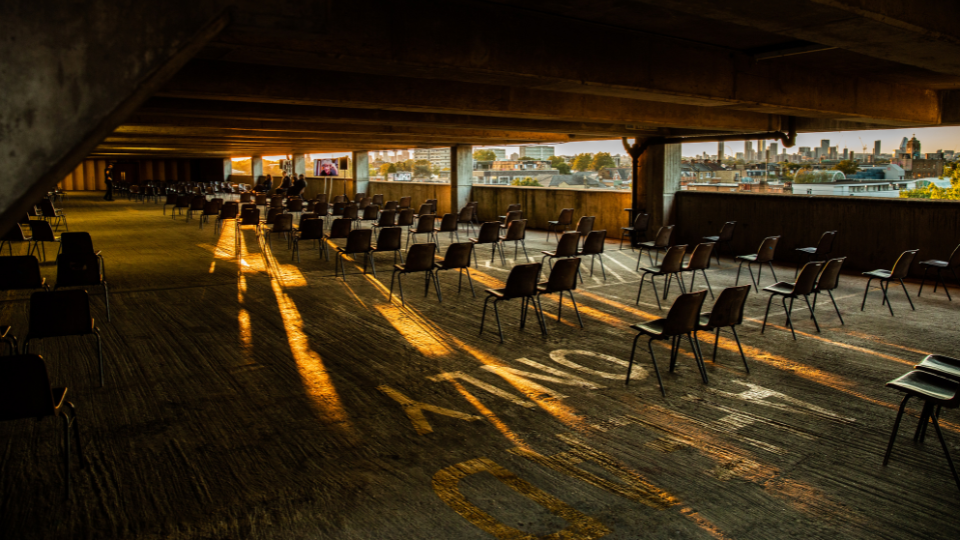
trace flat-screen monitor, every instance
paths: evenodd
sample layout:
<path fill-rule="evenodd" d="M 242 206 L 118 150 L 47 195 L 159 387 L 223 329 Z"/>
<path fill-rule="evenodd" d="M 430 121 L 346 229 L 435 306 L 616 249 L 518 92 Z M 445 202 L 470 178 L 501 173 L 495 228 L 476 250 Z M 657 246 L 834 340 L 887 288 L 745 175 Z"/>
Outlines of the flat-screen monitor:
<path fill-rule="evenodd" d="M 315 167 L 314 176 L 323 177 L 338 176 L 340 170 L 346 170 L 348 167 L 348 160 L 345 156 L 338 158 L 315 159 Z"/>

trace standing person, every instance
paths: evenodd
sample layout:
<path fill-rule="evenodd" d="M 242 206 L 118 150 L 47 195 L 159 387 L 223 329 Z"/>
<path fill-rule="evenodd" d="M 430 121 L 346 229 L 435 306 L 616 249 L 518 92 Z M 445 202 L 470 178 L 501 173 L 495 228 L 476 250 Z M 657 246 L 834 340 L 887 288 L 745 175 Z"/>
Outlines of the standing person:
<path fill-rule="evenodd" d="M 114 177 L 114 170 L 115 162 L 110 162 L 105 170 L 106 193 L 103 200 L 109 201 L 113 201 Z"/>

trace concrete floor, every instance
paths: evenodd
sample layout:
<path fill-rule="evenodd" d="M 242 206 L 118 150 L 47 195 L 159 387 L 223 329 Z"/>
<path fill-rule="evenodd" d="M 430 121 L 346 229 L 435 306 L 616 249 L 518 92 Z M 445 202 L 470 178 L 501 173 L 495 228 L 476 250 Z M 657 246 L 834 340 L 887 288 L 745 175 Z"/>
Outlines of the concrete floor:
<path fill-rule="evenodd" d="M 607 280 L 587 274 L 577 296 L 586 329 L 550 317 L 545 339 L 534 324 L 518 329 L 518 301 L 501 310 L 507 342 L 500 345 L 494 330 L 478 336 L 484 288 L 501 284 L 511 265 L 482 263 L 475 275 L 478 297 L 456 292 L 456 274 L 442 274 L 444 301 L 421 295 L 419 278 L 407 278 L 407 307 L 387 300 L 392 256 L 379 255 L 379 280 L 357 274 L 335 280 L 332 265 L 308 250 L 295 265 L 281 240 L 262 250 L 252 230 L 242 232 L 243 253 L 235 258 L 233 227 L 217 238 L 212 227 L 162 215 L 160 205 L 102 201 L 94 194 L 77 192 L 64 202 L 72 231 L 89 231 L 106 258 L 113 322 L 105 320 L 101 293 L 91 290 L 94 315 L 105 339 L 106 386 L 98 389 L 94 346 L 77 337 L 40 342 L 54 384 L 66 385 L 79 413 L 89 467 L 74 471 L 74 497 L 63 504 L 57 423 L 26 420 L 0 424 L 0 538 L 338 538 L 569 538 L 957 538 L 959 493 L 935 436 L 916 446 L 911 440 L 917 409 L 906 419 L 889 467 L 880 464 L 901 395 L 883 386 L 932 351 L 956 356 L 959 302 L 925 289 L 912 312 L 900 292 L 893 292 L 895 317 L 891 317 L 875 290 L 859 312 L 865 279 L 844 274 L 837 298 L 847 324 L 842 327 L 828 302 L 818 309 L 821 333 L 798 307 L 796 342 L 775 310 L 765 334 L 759 332 L 768 294 L 750 294 L 741 335 L 752 373 L 746 374 L 732 339 L 722 338 L 716 364 L 709 361 L 713 341 L 702 335 L 710 383 L 703 385 L 686 346 L 675 374 L 664 375 L 667 397 L 661 397 L 647 352 L 641 345 L 629 388 L 622 381 L 634 334 L 628 325 L 662 316 L 647 286 L 637 307 L 636 255 L 608 243 Z M 27 292 L 5 293 L 0 320 L 20 336 L 27 334 Z M 715 292 L 733 284 L 736 266 L 728 259 L 708 273 Z M 960 459 L 960 423 L 949 410 L 941 422 L 956 459 Z M 543 232 L 529 231 L 527 247 L 531 255 L 546 247 Z M 42 268 L 50 283 L 56 280 L 52 257 Z M 667 366 L 668 349 L 658 347 L 660 366 Z M 780 266 L 778 276 L 792 279 L 792 267 Z M 548 298 L 543 308 L 555 315 L 556 301 Z"/>

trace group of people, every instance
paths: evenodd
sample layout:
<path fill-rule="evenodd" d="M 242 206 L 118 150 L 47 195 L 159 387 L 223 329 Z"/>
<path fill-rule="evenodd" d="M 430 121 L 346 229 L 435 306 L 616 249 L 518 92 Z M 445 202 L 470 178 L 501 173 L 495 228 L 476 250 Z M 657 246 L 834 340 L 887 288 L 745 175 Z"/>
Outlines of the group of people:
<path fill-rule="evenodd" d="M 281 182 L 277 189 L 289 196 L 299 196 L 307 186 L 303 174 L 291 176 L 285 173 Z M 274 189 L 272 175 L 260 176 L 257 182 L 253 189 L 256 193 L 268 193 Z"/>

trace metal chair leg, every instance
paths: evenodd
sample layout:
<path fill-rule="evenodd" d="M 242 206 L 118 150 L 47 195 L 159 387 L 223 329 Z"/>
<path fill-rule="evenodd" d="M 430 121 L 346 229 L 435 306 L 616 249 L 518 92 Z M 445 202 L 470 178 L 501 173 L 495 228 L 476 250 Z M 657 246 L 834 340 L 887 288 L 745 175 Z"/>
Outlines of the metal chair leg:
<path fill-rule="evenodd" d="M 665 390 L 663 385 L 661 376 L 656 362 L 655 357 L 652 346 L 653 337 L 648 342 L 648 349 L 650 353 L 652 362 L 654 367 L 660 389 L 663 397 L 665 397 Z"/>
<path fill-rule="evenodd" d="M 899 281 L 907 298 L 912 310 L 916 311 L 915 310 L 915 307 L 909 295 L 904 283 L 902 279 L 899 279 Z"/>
<path fill-rule="evenodd" d="M 815 327 L 818 333 L 821 331 L 819 327 L 818 322 L 813 311 L 813 309 L 810 303 L 807 295 L 804 295 L 805 302 L 806 302 L 811 312 L 811 317 L 815 323 Z"/>
<path fill-rule="evenodd" d="M 730 326 L 736 342 L 742 359 L 746 370 L 748 374 L 750 372 L 749 367 L 746 360 L 738 335 L 734 326 Z"/>
<path fill-rule="evenodd" d="M 869 289 L 870 283 L 871 283 L 873 278 L 869 278 L 865 290 L 861 307 L 861 311 L 863 311 L 864 310 L 865 302 Z"/>
<path fill-rule="evenodd" d="M 893 429 L 882 464 L 884 467 L 888 464 L 903 415 L 907 402 L 912 396 L 908 394 L 904 396 L 904 397 L 900 405 Z"/>
<path fill-rule="evenodd" d="M 766 308 L 765 313 L 764 320 L 761 329 L 761 334 L 763 334 L 765 330 L 765 326 L 767 321 L 770 307 L 772 300 L 775 295 L 771 293 L 771 294 L 768 300 L 768 304 Z"/>

